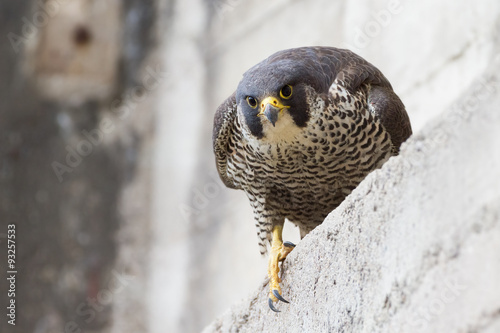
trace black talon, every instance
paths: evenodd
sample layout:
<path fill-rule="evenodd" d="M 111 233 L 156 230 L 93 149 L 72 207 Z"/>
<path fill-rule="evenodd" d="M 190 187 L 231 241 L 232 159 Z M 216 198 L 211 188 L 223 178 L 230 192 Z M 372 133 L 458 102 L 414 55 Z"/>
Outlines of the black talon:
<path fill-rule="evenodd" d="M 289 241 L 286 241 L 282 244 L 286 247 L 295 247 L 296 245 Z"/>
<path fill-rule="evenodd" d="M 273 292 L 274 296 L 279 300 L 286 303 L 290 303 L 285 299 L 279 294 L 278 290 L 274 289 Z"/>
<path fill-rule="evenodd" d="M 277 312 L 281 312 L 275 308 L 273 302 L 271 298 L 269 298 L 268 301 L 269 306 L 272 311 Z"/>

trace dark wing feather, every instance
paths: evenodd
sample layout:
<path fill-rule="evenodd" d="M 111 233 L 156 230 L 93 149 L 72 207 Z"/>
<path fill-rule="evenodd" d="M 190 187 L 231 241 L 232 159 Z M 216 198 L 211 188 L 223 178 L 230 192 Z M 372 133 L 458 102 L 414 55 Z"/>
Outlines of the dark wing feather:
<path fill-rule="evenodd" d="M 230 97 L 225 100 L 218 108 L 214 116 L 213 137 L 212 135 L 214 154 L 215 152 L 217 170 L 222 181 L 227 187 L 236 189 L 238 188 L 231 179 L 228 178 L 227 171 L 227 160 L 229 145 L 229 139 L 233 134 L 237 111 L 237 107 L 235 95 L 237 93 L 233 93 Z"/>
<path fill-rule="evenodd" d="M 332 72 L 331 84 L 337 81 L 342 81 L 350 92 L 354 92 L 363 85 L 369 86 L 368 97 L 368 103 L 372 113 L 381 123 L 391 136 L 391 140 L 397 153 L 400 146 L 412 133 L 411 124 L 403 103 L 395 93 L 386 77 L 373 65 L 351 51 L 347 50 L 332 48 L 318 48 L 318 53 L 322 54 L 321 58 L 327 61 Z"/>
<path fill-rule="evenodd" d="M 412 130 L 409 118 L 403 103 L 391 88 L 372 85 L 368 95 L 368 103 L 371 108 L 372 113 L 379 119 L 381 123 L 391 136 L 391 140 L 397 154 L 401 145 L 412 134 Z"/>

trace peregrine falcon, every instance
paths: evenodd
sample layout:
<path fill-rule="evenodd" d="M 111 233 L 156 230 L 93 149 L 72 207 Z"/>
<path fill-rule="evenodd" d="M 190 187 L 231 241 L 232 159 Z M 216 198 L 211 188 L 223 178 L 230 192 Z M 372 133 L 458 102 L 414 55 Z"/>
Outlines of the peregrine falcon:
<path fill-rule="evenodd" d="M 349 50 L 327 47 L 303 47 L 277 52 L 248 70 L 243 76 L 235 92 L 220 105 L 214 117 L 213 144 L 218 174 L 228 188 L 241 189 L 246 193 L 254 212 L 261 254 L 265 254 L 270 245 L 268 270 L 269 280 L 269 306 L 274 311 L 278 311 L 273 304 L 279 300 L 288 303 L 281 294 L 279 271 L 279 262 L 284 260 L 295 245 L 282 240 L 282 229 L 286 219 L 299 227 L 301 239 L 322 222 L 371 171 L 378 168 L 392 156 L 398 154 L 400 145 L 412 134 L 410 122 L 403 103 L 395 93 L 386 77 L 370 63 Z"/>

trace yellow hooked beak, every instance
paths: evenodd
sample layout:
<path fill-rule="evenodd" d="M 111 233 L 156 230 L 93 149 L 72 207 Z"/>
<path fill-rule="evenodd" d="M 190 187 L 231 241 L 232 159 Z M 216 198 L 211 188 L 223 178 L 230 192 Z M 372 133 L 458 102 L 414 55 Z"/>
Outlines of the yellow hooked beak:
<path fill-rule="evenodd" d="M 286 106 L 281 103 L 277 98 L 273 97 L 267 97 L 261 102 L 260 109 L 258 116 L 264 115 L 271 122 L 274 127 L 276 125 L 275 124 L 278 119 L 279 114 L 286 108 L 290 108 L 290 106 Z"/>

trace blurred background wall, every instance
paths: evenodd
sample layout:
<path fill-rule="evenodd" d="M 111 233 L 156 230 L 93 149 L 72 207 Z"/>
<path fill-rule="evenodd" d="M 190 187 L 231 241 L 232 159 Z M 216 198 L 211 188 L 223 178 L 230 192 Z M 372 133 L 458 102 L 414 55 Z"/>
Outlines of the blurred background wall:
<path fill-rule="evenodd" d="M 17 224 L 16 326 L 0 321 L 1 332 L 196 332 L 231 305 L 264 281 L 267 262 L 259 255 L 252 213 L 244 193 L 225 189 L 216 174 L 211 146 L 212 117 L 217 106 L 234 91 L 244 71 L 272 53 L 285 48 L 309 45 L 328 45 L 352 49 L 381 69 L 404 101 L 416 132 L 458 98 L 468 86 L 488 70 L 488 63 L 499 54 L 500 2 L 491 0 L 474 3 L 468 1 L 342 0 L 281 0 L 277 1 L 209 0 L 56 0 L 14 2 L 0 1 L 0 196 L 1 286 L 0 307 L 7 308 L 7 285 L 5 277 L 7 224 Z M 286 239 L 298 241 L 298 230 L 288 226 Z"/>
<path fill-rule="evenodd" d="M 152 101 L 162 78 L 161 61 L 154 59 L 154 50 L 158 42 L 155 23 L 158 4 L 153 1 L 134 1 L 47 0 L 43 1 L 0 1 L 0 157 L 0 176 L 1 292 L 0 300 L 2 311 L 1 332 L 69 332 L 146 331 L 147 302 L 144 298 L 150 229 L 150 203 L 151 145 L 153 140 L 155 107 Z M 6 314 L 8 301 L 6 273 L 8 224 L 16 224 L 16 326 L 8 324 Z M 126 322 L 114 318 L 128 318 Z"/>

